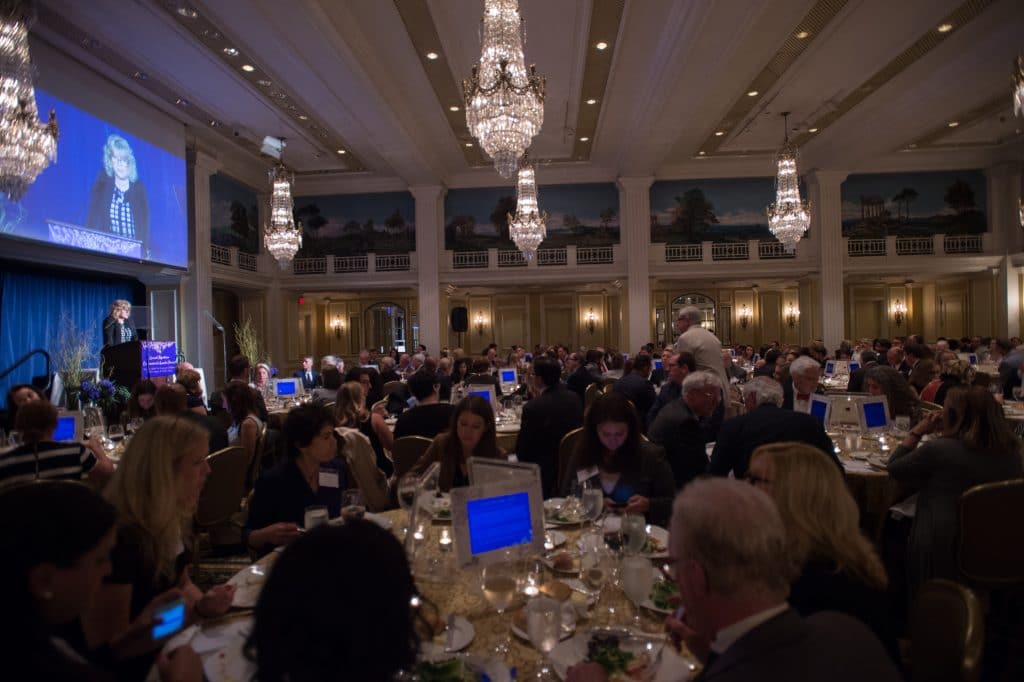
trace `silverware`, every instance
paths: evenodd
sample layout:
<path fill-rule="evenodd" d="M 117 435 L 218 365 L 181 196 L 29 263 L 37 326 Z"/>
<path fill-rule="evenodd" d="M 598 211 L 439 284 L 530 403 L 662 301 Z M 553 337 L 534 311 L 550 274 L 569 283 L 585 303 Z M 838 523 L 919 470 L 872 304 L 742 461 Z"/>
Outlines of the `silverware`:
<path fill-rule="evenodd" d="M 449 614 L 447 620 L 446 629 L 445 652 L 453 652 L 454 639 L 455 633 L 455 624 L 456 614 Z"/>

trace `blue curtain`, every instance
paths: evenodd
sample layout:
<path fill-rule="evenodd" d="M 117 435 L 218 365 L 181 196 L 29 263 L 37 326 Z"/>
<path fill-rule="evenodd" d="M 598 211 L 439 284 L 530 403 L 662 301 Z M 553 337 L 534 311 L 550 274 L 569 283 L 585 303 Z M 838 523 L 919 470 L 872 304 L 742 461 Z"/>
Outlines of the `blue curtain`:
<path fill-rule="evenodd" d="M 128 281 L 100 281 L 69 275 L 50 276 L 18 272 L 0 272 L 0 372 L 9 367 L 23 355 L 31 350 L 39 348 L 55 353 L 62 313 L 66 313 L 80 333 L 86 335 L 94 355 L 86 367 L 98 367 L 100 350 L 102 346 L 102 321 L 108 314 L 110 304 L 117 299 L 133 300 L 134 284 Z M 0 381 L 0 401 L 6 404 L 6 392 L 11 385 L 30 382 L 32 377 L 45 374 L 45 359 L 37 355 L 10 375 Z"/>

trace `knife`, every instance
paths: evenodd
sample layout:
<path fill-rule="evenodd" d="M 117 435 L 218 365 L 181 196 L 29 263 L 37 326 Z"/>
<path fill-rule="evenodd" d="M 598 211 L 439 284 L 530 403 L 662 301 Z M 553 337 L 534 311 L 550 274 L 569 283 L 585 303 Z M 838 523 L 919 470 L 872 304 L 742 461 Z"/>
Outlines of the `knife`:
<path fill-rule="evenodd" d="M 454 639 L 455 635 L 455 624 L 456 614 L 449 614 L 447 620 L 446 629 L 445 652 L 453 652 Z"/>

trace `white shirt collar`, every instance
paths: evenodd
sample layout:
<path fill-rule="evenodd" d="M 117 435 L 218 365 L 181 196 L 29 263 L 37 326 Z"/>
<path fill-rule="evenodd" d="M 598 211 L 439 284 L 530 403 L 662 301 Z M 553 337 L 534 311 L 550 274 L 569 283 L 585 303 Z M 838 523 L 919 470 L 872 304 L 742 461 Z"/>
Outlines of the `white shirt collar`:
<path fill-rule="evenodd" d="M 777 606 L 766 609 L 738 621 L 718 631 L 710 646 L 713 651 L 721 656 L 727 649 L 749 632 L 764 623 L 787 610 L 789 605 L 785 602 Z"/>

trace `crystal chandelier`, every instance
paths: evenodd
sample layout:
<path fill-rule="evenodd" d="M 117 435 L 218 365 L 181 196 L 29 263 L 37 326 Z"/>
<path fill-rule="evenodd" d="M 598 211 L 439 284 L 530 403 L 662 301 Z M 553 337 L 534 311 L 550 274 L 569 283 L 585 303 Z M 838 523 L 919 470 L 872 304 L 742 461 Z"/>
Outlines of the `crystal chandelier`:
<path fill-rule="evenodd" d="M 282 164 L 278 164 L 269 173 L 273 189 L 271 198 L 270 215 L 270 223 L 265 229 L 264 239 L 266 248 L 277 261 L 281 268 L 286 268 L 302 245 L 301 226 L 295 223 L 293 215 L 293 201 L 291 191 L 293 176 Z"/>
<path fill-rule="evenodd" d="M 1013 95 L 1015 116 L 1024 114 L 1024 55 L 1017 57 L 1016 68 L 1014 75 L 1014 90 Z"/>
<path fill-rule="evenodd" d="M 0 5 L 0 190 L 13 201 L 18 201 L 32 182 L 56 157 L 58 130 L 55 114 L 51 109 L 48 123 L 44 125 L 39 122 L 33 83 L 28 41 L 28 25 L 35 16 L 30 3 L 16 0 L 4 0 Z"/>
<path fill-rule="evenodd" d="M 539 210 L 534 168 L 525 155 L 519 168 L 517 180 L 517 203 L 515 216 L 508 214 L 510 237 L 528 262 L 533 260 L 539 246 L 546 236 L 547 213 Z"/>
<path fill-rule="evenodd" d="M 493 160 L 497 171 L 503 178 L 511 178 L 517 167 L 518 161 L 542 126 L 545 82 L 532 65 L 527 73 L 524 61 L 522 27 L 517 0 L 485 0 L 480 63 L 473 67 L 471 78 L 462 82 L 468 128 L 483 149 Z"/>
<path fill-rule="evenodd" d="M 784 245 L 786 251 L 792 253 L 809 226 L 810 220 L 809 204 L 800 198 L 796 148 L 788 140 L 788 112 L 783 112 L 785 124 L 784 143 L 776 155 L 777 170 L 776 183 L 776 202 L 768 207 L 769 227 L 776 239 Z"/>

